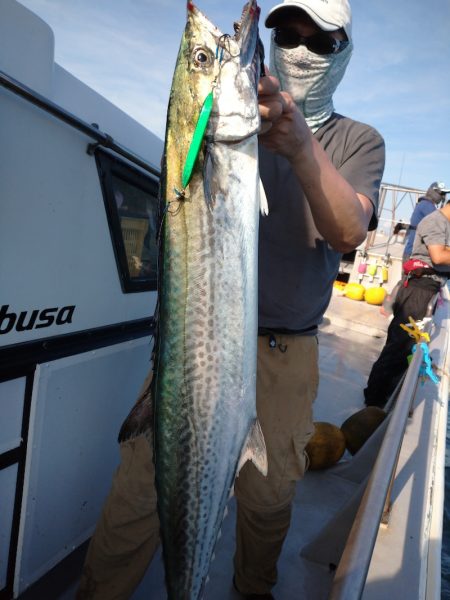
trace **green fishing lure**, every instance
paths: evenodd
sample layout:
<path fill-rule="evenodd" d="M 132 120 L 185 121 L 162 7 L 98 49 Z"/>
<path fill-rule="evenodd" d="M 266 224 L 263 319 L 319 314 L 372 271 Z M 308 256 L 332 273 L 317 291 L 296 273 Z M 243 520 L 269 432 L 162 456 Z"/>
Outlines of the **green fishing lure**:
<path fill-rule="evenodd" d="M 201 146 L 209 120 L 211 114 L 213 103 L 213 90 L 206 97 L 201 109 L 194 132 L 192 140 L 189 147 L 182 174 L 182 187 L 184 191 L 191 179 L 194 167 L 196 163 Z"/>

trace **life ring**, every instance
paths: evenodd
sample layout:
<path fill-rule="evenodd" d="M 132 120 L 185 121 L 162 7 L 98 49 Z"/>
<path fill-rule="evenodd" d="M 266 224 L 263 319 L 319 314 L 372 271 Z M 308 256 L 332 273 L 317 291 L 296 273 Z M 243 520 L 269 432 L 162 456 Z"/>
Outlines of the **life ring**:
<path fill-rule="evenodd" d="M 347 283 L 342 281 L 336 280 L 335 280 L 333 284 L 333 287 L 339 291 L 344 291 L 345 287 L 346 287 Z"/>

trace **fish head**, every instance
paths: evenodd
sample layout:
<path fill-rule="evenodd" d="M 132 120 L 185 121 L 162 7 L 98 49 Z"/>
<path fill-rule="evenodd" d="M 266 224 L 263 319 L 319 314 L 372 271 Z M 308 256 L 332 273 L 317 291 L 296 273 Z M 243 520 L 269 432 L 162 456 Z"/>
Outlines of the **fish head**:
<path fill-rule="evenodd" d="M 219 46 L 217 59 L 219 72 L 214 89 L 214 102 L 207 134 L 208 138 L 213 141 L 222 141 L 226 142 L 239 141 L 257 133 L 260 127 L 260 118 L 257 95 L 257 90 L 262 60 L 258 29 L 260 9 L 257 4 L 256 0 L 252 0 L 245 5 L 239 22 L 235 23 L 235 32 L 233 36 L 227 35 L 222 35 L 218 42 Z"/>
<path fill-rule="evenodd" d="M 224 37 L 222 33 L 192 2 L 187 2 L 187 22 L 183 38 L 182 45 L 184 64 L 180 65 L 180 71 L 184 74 L 185 81 L 183 86 L 190 95 L 193 113 L 197 115 L 205 98 L 211 91 L 218 77 L 220 69 L 217 58 L 220 38 Z"/>
<path fill-rule="evenodd" d="M 173 189 L 181 189 L 182 171 L 204 102 L 208 95 L 213 91 L 213 104 L 206 132 L 206 140 L 230 142 L 245 139 L 258 132 L 260 125 L 257 91 L 261 61 L 258 28 L 260 10 L 255 0 L 251 0 L 244 7 L 240 21 L 236 23 L 234 35 L 223 34 L 192 2 L 187 1 L 187 19 L 177 59 L 170 96 L 166 133 L 165 158 L 164 163 L 172 166 L 167 174 L 164 194 L 171 195 Z"/>
<path fill-rule="evenodd" d="M 222 32 L 209 21 L 198 8 L 188 1 L 187 6 L 187 19 L 181 41 L 174 72 L 169 102 L 166 130 L 166 140 L 163 165 L 171 165 L 162 178 L 164 183 L 163 197 L 166 193 L 171 198 L 174 189 L 181 189 L 182 174 L 185 161 L 196 127 L 197 122 L 205 99 L 212 90 L 219 73 L 219 65 L 216 59 L 216 51 Z"/>

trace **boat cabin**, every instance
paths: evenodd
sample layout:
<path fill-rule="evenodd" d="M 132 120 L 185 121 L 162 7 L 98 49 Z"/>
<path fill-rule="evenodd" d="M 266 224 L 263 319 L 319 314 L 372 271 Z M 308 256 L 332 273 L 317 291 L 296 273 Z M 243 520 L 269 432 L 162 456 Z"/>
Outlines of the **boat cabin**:
<path fill-rule="evenodd" d="M 156 287 L 157 252 L 156 233 L 159 166 L 164 142 L 54 62 L 54 36 L 50 27 L 16 0 L 0 2 L 0 474 L 0 597 L 17 597 L 90 537 L 119 458 L 116 440 L 120 425 L 134 402 L 150 366 Z"/>

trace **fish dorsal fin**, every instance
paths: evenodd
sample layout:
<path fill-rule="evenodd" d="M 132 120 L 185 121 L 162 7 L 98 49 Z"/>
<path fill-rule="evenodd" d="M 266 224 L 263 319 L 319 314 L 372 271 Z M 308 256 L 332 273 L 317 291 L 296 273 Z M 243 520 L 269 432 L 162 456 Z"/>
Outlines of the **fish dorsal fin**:
<path fill-rule="evenodd" d="M 243 465 L 250 459 L 263 476 L 267 476 L 268 465 L 267 458 L 266 447 L 263 434 L 258 420 L 256 418 L 250 430 L 243 448 L 238 465 L 237 474 L 238 474 Z"/>
<path fill-rule="evenodd" d="M 259 187 L 260 207 L 260 211 L 263 216 L 267 216 L 269 213 L 268 203 L 263 184 L 261 178 L 259 178 Z"/>

